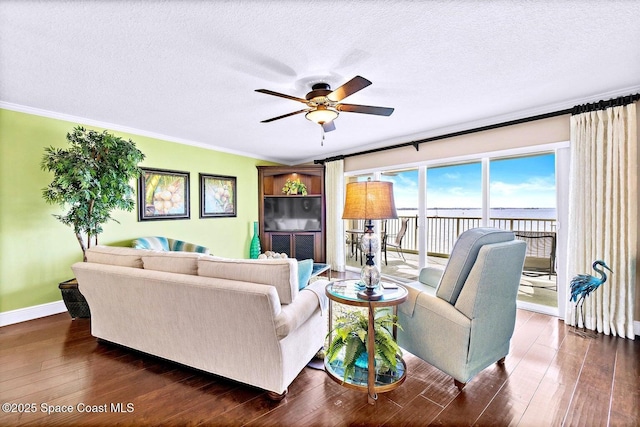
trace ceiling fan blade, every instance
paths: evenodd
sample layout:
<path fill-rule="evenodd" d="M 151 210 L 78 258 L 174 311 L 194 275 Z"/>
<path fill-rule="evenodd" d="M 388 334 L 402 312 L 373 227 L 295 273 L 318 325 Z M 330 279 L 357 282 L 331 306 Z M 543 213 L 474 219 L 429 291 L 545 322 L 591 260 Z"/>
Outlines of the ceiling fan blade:
<path fill-rule="evenodd" d="M 338 102 L 345 98 L 362 89 L 372 84 L 372 82 L 360 76 L 357 76 L 352 79 L 326 96 L 329 100 L 334 102 Z"/>
<path fill-rule="evenodd" d="M 335 121 L 330 121 L 332 122 L 324 123 L 320 126 L 322 126 L 324 130 L 324 132 L 328 132 L 332 131 L 336 129 L 334 122 Z"/>
<path fill-rule="evenodd" d="M 261 121 L 261 123 L 266 123 L 291 116 L 305 112 L 311 111 L 308 109 L 304 109 L 302 110 L 301 110 L 286 114 L 269 119 Z"/>
<path fill-rule="evenodd" d="M 389 116 L 394 112 L 394 108 L 384 107 L 371 106 L 351 104 L 337 104 L 335 108 L 339 111 L 360 113 L 376 115 Z"/>
<path fill-rule="evenodd" d="M 305 103 L 309 102 L 305 99 L 300 98 L 280 93 L 265 89 L 257 89 L 254 91 L 258 92 L 271 95 L 280 97 L 300 102 L 307 104 Z"/>

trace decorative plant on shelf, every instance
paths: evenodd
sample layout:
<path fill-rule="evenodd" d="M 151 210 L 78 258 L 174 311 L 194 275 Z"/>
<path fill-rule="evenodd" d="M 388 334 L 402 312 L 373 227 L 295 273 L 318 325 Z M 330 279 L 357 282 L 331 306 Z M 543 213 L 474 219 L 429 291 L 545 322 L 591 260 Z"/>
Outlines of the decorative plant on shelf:
<path fill-rule="evenodd" d="M 66 136 L 71 147 L 64 149 L 50 147 L 46 148 L 41 164 L 42 169 L 54 173 L 53 181 L 43 190 L 43 198 L 47 203 L 56 204 L 69 209 L 64 215 L 53 215 L 64 224 L 72 227 L 83 252 L 83 257 L 86 262 L 85 250 L 93 244 L 98 244 L 98 236 L 103 230 L 102 225 L 111 219 L 111 211 L 115 209 L 130 211 L 135 207 L 134 190 L 130 183 L 142 173 L 138 165 L 145 157 L 131 140 L 126 141 L 105 131 L 99 132 L 78 126 Z"/>
<path fill-rule="evenodd" d="M 329 335 L 334 334 L 326 353 L 329 362 L 333 362 L 341 353 L 344 348 L 343 366 L 344 370 L 344 380 L 353 375 L 360 361 L 367 359 L 368 313 L 364 310 L 351 310 L 338 317 L 335 321 L 336 325 Z M 380 310 L 375 315 L 374 321 L 375 341 L 375 362 L 379 373 L 383 373 L 395 370 L 397 363 L 396 355 L 401 356 L 401 351 L 393 336 L 392 331 L 394 326 L 403 329 L 397 322 L 397 317 L 386 310 Z"/>
<path fill-rule="evenodd" d="M 304 196 L 308 195 L 306 186 L 299 178 L 294 180 L 288 179 L 282 189 L 282 193 L 289 195 L 294 195 L 299 193 Z"/>

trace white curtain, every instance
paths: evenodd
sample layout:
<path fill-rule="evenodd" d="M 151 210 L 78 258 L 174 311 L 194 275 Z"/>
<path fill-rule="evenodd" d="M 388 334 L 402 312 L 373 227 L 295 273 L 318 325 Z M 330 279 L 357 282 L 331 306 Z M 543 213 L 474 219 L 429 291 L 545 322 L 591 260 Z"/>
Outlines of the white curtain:
<path fill-rule="evenodd" d="M 344 160 L 336 160 L 325 163 L 326 225 L 326 262 L 332 266 L 332 270 L 340 272 L 345 272 L 345 239 L 344 222 L 342 219 L 342 214 L 344 203 Z"/>
<path fill-rule="evenodd" d="M 588 297 L 584 301 L 584 324 L 580 317 L 576 325 L 606 334 L 634 339 L 633 321 L 637 252 L 637 219 L 638 175 L 636 104 L 630 104 L 579 114 L 571 116 L 571 164 L 569 198 L 568 249 L 567 272 L 569 280 L 577 274 L 589 274 L 599 277 L 592 269 L 592 263 L 596 260 L 604 260 L 614 273 L 608 275 L 608 280 Z M 568 298 L 565 322 L 572 325 L 576 323 L 576 304 Z"/>

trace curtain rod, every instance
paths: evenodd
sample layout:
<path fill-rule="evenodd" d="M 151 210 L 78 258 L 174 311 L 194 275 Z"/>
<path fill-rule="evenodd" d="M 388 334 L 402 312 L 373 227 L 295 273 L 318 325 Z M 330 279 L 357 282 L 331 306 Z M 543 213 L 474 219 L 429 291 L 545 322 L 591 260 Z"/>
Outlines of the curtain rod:
<path fill-rule="evenodd" d="M 567 114 L 578 114 L 582 112 L 607 108 L 611 106 L 625 105 L 640 99 L 640 94 L 634 94 L 604 101 L 600 101 L 595 103 L 583 105 L 548 113 L 528 117 L 479 127 L 455 132 L 399 144 L 342 155 L 327 158 L 319 160 L 314 160 L 314 164 L 323 164 L 331 161 L 342 160 L 348 157 L 370 154 L 409 146 L 413 146 L 419 152 L 419 145 L 425 143 L 490 130 L 559 116 Z M 594 106 L 591 110 L 586 110 L 587 106 Z M 596 106 L 605 106 L 601 108 Z"/>
<path fill-rule="evenodd" d="M 611 107 L 622 106 L 632 103 L 640 99 L 640 93 L 631 95 L 623 96 L 616 98 L 610 99 L 606 101 L 601 100 L 597 102 L 575 106 L 572 110 L 572 115 L 576 115 L 582 113 L 606 109 Z"/>

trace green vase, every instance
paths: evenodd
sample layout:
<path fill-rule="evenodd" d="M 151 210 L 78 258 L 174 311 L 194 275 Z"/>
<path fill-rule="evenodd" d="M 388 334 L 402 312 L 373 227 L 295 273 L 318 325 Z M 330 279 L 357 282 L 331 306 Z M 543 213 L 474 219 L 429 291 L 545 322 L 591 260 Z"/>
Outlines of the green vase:
<path fill-rule="evenodd" d="M 250 254 L 249 254 L 251 259 L 257 259 L 261 252 L 261 247 L 259 237 L 258 221 L 254 222 L 254 234 L 250 244 Z"/>

